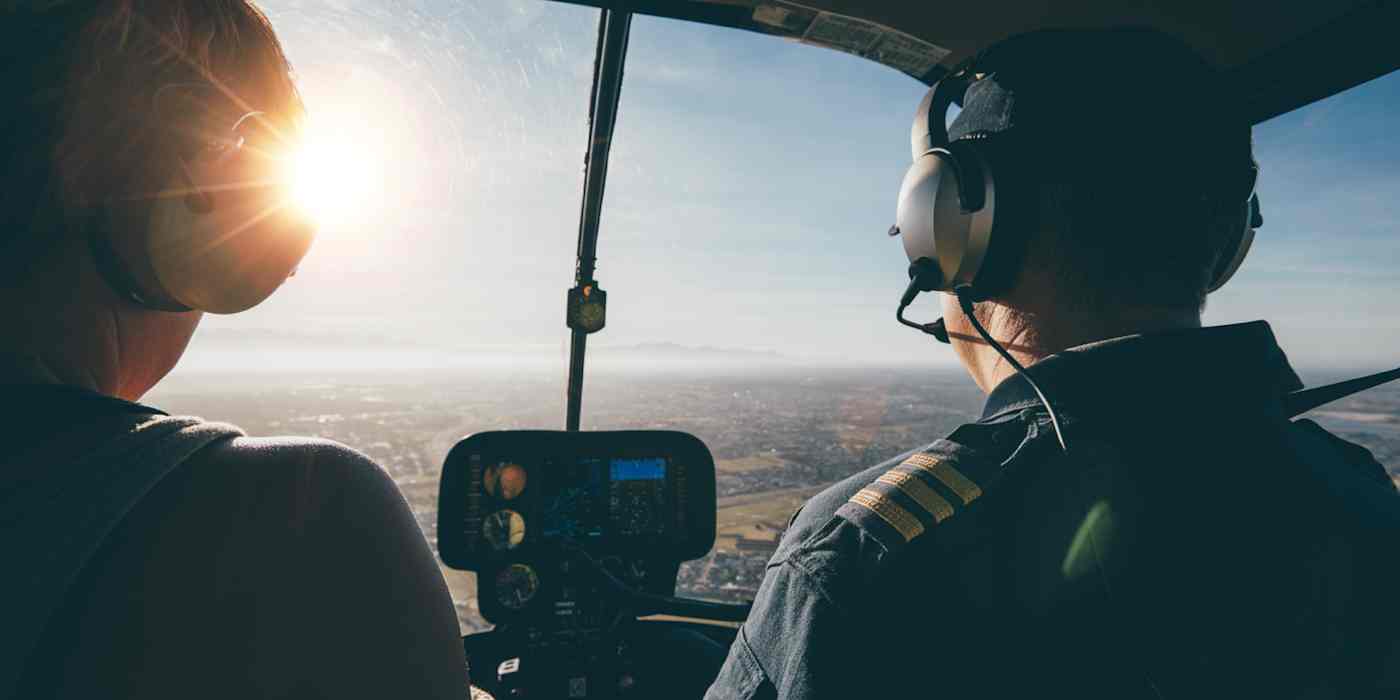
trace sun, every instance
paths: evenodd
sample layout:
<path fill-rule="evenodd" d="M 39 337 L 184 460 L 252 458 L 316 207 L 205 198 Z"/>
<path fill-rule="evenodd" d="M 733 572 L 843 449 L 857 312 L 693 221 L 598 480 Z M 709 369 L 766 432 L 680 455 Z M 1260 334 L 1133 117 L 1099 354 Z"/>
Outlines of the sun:
<path fill-rule="evenodd" d="M 382 189 L 378 181 L 382 167 L 372 146 L 377 141 L 357 132 L 356 125 L 331 116 L 310 119 L 304 128 L 300 141 L 287 158 L 287 179 L 292 201 L 324 231 L 348 228 L 365 219 L 382 195 Z"/>

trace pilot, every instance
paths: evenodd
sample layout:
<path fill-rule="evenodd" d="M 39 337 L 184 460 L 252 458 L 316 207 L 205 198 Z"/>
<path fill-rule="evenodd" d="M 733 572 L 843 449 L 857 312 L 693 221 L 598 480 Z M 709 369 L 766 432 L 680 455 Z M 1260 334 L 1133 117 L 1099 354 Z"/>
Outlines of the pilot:
<path fill-rule="evenodd" d="M 0 391 L 6 406 L 0 429 L 0 698 L 463 698 L 468 685 L 455 610 L 435 560 L 402 496 L 376 463 L 344 445 L 307 438 L 250 438 L 232 426 L 167 415 L 137 401 L 177 363 L 204 311 L 231 312 L 253 305 L 284 281 L 311 241 L 311 226 L 279 203 L 282 192 L 271 179 L 269 157 L 293 139 L 302 107 L 281 48 L 265 16 L 245 0 L 23 0 L 0 3 L 0 93 L 7 99 L 0 130 Z"/>
<path fill-rule="evenodd" d="M 1007 698 L 1395 697 L 1400 687 L 1400 571 L 1400 495 L 1371 454 L 1306 420 L 1291 421 L 1284 397 L 1301 385 L 1265 321 L 1202 328 L 1200 310 L 1255 218 L 1249 121 L 1240 115 L 1248 85 L 1226 86 L 1204 60 L 1174 40 L 1147 29 L 1041 31 L 1010 38 L 972 59 L 950 79 L 962 80 L 961 110 L 940 140 L 944 114 L 927 98 L 915 130 L 916 153 L 962 185 L 977 185 L 985 200 L 970 203 L 949 192 L 931 226 L 959 225 L 959 216 L 995 215 L 977 234 L 991 237 L 975 276 L 940 259 L 915 259 L 914 289 L 941 290 L 948 339 L 962 365 L 988 396 L 980 419 L 907 456 L 854 475 L 811 499 L 794 517 L 767 569 L 752 610 L 706 698 Z M 901 213 L 901 236 L 924 224 Z"/>

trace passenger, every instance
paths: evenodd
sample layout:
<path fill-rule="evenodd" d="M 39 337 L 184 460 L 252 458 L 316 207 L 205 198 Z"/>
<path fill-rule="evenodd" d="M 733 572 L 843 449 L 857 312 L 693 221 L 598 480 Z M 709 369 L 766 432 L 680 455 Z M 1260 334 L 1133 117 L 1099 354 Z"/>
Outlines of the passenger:
<path fill-rule="evenodd" d="M 816 496 L 798 512 L 769 564 L 755 604 L 707 698 L 1007 698 L 1396 697 L 1400 689 L 1400 586 L 1400 495 L 1372 455 L 1305 420 L 1290 422 L 1282 399 L 1301 384 L 1264 321 L 1203 329 L 1199 312 L 1228 242 L 1243 232 L 1252 177 L 1248 121 L 1240 116 L 1249 85 L 1226 88 L 1202 59 L 1158 33 L 1125 30 L 1041 32 L 1010 39 L 969 64 L 970 87 L 949 133 L 995 156 L 997 235 L 1022 249 L 1003 289 L 973 306 L 976 317 L 1023 364 L 1055 405 L 1068 448 L 1063 452 L 1037 392 L 978 333 L 951 294 L 942 297 L 949 337 L 963 366 L 988 396 L 982 418 L 901 461 L 861 472 Z"/>
<path fill-rule="evenodd" d="M 402 496 L 376 463 L 348 447 L 315 438 L 246 438 L 234 427 L 171 416 L 136 402 L 176 364 L 202 315 L 152 309 L 175 306 L 152 286 L 154 252 L 139 247 L 149 228 L 231 211 L 270 211 L 275 186 L 224 191 L 203 179 L 206 149 L 254 147 L 224 136 L 249 111 L 288 138 L 303 109 L 268 19 L 246 0 L 114 0 L 102 2 L 23 1 L 0 4 L 0 78 L 7 104 L 0 122 L 0 314 L 0 377 L 7 416 L 0 429 L 0 547 L 4 555 L 0 621 L 0 698 L 462 698 L 468 690 L 454 607 L 434 558 Z M 285 228 L 268 234 L 263 223 L 235 233 L 249 241 L 276 234 L 293 248 L 266 292 L 277 286 L 310 242 L 306 224 L 278 212 L 267 219 Z M 184 199 L 149 195 L 184 176 L 189 186 Z M 173 246 L 189 231 L 166 232 Z"/>

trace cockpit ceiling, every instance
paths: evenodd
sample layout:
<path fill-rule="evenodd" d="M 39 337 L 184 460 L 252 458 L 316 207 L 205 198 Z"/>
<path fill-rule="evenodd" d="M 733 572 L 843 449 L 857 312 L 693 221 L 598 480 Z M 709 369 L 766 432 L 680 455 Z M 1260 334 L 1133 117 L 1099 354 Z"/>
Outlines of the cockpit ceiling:
<path fill-rule="evenodd" d="M 1299 2 L 1295 0 L 1177 0 L 1169 2 L 1125 2 L 1121 0 L 1071 0 L 932 2 L 925 0 L 803 0 L 802 4 L 773 0 L 638 0 L 634 2 L 608 2 L 604 0 L 563 0 L 569 2 L 758 31 L 858 55 L 890 66 L 930 84 L 961 60 L 1006 37 L 1039 28 L 1151 25 L 1183 39 L 1227 72 L 1240 89 L 1255 122 L 1269 118 L 1400 68 L 1400 42 L 1395 39 L 1394 28 L 1400 25 L 1400 2 L 1341 0 Z"/>

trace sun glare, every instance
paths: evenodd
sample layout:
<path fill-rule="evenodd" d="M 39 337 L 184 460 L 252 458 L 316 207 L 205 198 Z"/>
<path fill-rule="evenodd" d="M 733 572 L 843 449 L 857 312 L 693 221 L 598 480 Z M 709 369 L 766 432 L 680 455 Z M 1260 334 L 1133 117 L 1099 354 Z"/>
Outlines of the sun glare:
<path fill-rule="evenodd" d="M 377 185 L 378 175 L 382 170 L 376 153 L 363 134 L 356 134 L 350 125 L 330 120 L 313 119 L 306 126 L 301 144 L 290 156 L 288 163 L 291 195 L 295 203 L 324 230 L 346 228 L 365 218 L 383 193 Z"/>

